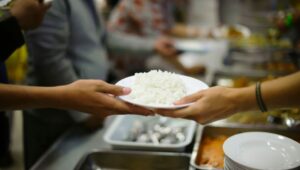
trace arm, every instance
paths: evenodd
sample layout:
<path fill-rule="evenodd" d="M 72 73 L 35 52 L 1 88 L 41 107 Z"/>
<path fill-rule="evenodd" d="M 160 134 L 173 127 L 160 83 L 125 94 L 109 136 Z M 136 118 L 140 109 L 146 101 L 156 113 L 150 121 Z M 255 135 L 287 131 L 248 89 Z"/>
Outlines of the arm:
<path fill-rule="evenodd" d="M 134 56 L 138 56 L 138 54 L 149 56 L 149 55 L 154 54 L 154 44 L 155 40 L 154 39 L 146 38 L 141 38 L 141 36 L 137 36 L 133 34 L 131 34 L 125 33 L 126 27 L 128 26 L 128 22 L 130 22 L 130 17 L 128 14 L 131 9 L 134 3 L 130 0 L 122 0 L 112 12 L 109 19 L 108 26 L 107 42 L 109 51 L 114 54 L 121 54 L 125 52 L 131 54 L 137 54 L 137 55 Z"/>
<path fill-rule="evenodd" d="M 21 28 L 25 30 L 32 29 L 36 28 L 42 21 L 45 13 L 49 8 L 52 5 L 50 4 L 45 4 L 44 5 L 43 0 L 15 0 L 12 7 L 10 11 L 11 11 L 12 16 L 16 17 L 17 21 L 18 19 L 18 23 L 21 27 Z"/>
<path fill-rule="evenodd" d="M 125 53 L 129 55 L 132 55 L 140 57 L 145 56 L 149 56 L 156 53 L 160 55 L 163 58 L 169 60 L 175 57 L 176 57 L 176 52 L 177 52 L 171 40 L 165 37 L 160 37 L 154 40 L 152 39 L 143 38 L 136 36 L 128 35 L 115 32 L 117 33 L 112 33 L 108 34 L 107 38 L 108 42 L 108 49 L 114 54 L 123 54 Z"/>
<path fill-rule="evenodd" d="M 155 41 L 154 39 L 146 38 L 142 38 L 137 36 L 125 34 L 117 32 L 108 32 L 107 37 L 107 46 L 109 51 L 114 54 L 123 54 L 125 53 L 131 55 L 129 54 L 134 54 L 135 56 L 142 55 L 146 55 L 148 56 L 155 53 Z"/>
<path fill-rule="evenodd" d="M 0 84 L 0 110 L 18 109 L 39 108 L 46 108 L 71 109 L 89 113 L 103 115 L 103 113 L 108 115 L 112 114 L 125 113 L 137 113 L 147 115 L 152 114 L 152 112 L 138 107 L 127 104 L 119 100 L 115 99 L 114 95 L 115 96 L 124 95 L 130 93 L 130 89 L 108 84 L 102 81 L 98 80 L 80 80 L 70 84 L 62 86 L 50 87 L 34 87 L 26 86 L 8 85 Z"/>
<path fill-rule="evenodd" d="M 112 31 L 125 32 L 127 25 L 128 27 L 129 17 L 128 12 L 133 4 L 132 4 L 131 0 L 123 0 L 118 3 L 118 4 L 112 11 L 109 18 L 108 23 L 108 30 Z"/>
<path fill-rule="evenodd" d="M 200 30 L 198 28 L 191 26 L 189 26 L 181 24 L 174 24 L 174 25 L 170 30 L 170 34 L 173 36 L 178 37 L 182 37 L 186 38 L 191 37 L 189 38 L 199 37 L 201 34 Z M 202 34 L 204 35 L 204 30 Z"/>
<path fill-rule="evenodd" d="M 11 55 L 12 52 L 19 47 L 24 43 L 23 36 L 21 31 L 21 27 L 23 29 L 31 29 L 37 27 L 40 23 L 44 15 L 44 14 L 49 7 L 49 5 L 45 5 L 41 3 L 40 3 L 36 0 L 16 0 L 9 11 L 12 17 L 9 18 L 1 22 L 0 23 L 0 47 L 1 45 L 0 56 L 2 60 L 4 60 Z"/>
<path fill-rule="evenodd" d="M 263 83 L 261 88 L 262 94 L 262 96 L 268 108 L 290 107 L 299 107 L 300 105 L 300 72 L 298 72 L 291 75 L 287 76 Z"/>
<path fill-rule="evenodd" d="M 144 37 L 130 33 L 125 33 L 128 26 L 129 27 L 134 27 L 139 33 L 139 24 L 136 25 L 131 22 L 132 18 L 131 14 L 130 14 L 134 7 L 134 2 L 131 0 L 122 0 L 118 5 L 113 11 L 110 17 L 108 25 L 109 30 L 107 36 L 107 46 L 109 50 L 112 54 L 121 54 L 125 53 L 129 55 L 139 56 L 150 56 L 156 53 L 160 54 L 163 57 L 172 58 L 176 55 L 176 51 L 171 40 L 165 37 L 155 38 Z"/>
<path fill-rule="evenodd" d="M 199 92 L 192 95 L 186 97 L 175 103 L 177 104 L 181 104 L 185 103 L 196 102 L 190 106 L 186 108 L 174 111 L 160 110 L 159 109 L 158 113 L 168 116 L 175 117 L 182 117 L 191 119 L 195 120 L 200 123 L 206 123 L 226 117 L 238 112 L 250 110 L 257 110 L 258 108 L 255 93 L 255 86 L 251 86 L 243 88 L 237 88 L 215 87 L 205 90 Z M 268 109 L 271 109 L 283 107 L 298 107 L 300 104 L 300 71 L 291 75 L 270 81 L 264 82 L 261 86 L 262 97 Z"/>
<path fill-rule="evenodd" d="M 66 55 L 68 49 L 69 41 L 70 30 L 69 25 L 68 16 L 66 11 L 67 9 L 63 0 L 56 0 L 52 2 L 52 6 L 46 14 L 43 22 L 40 27 L 34 30 L 26 32 L 25 36 L 27 44 L 28 44 L 29 54 L 31 58 L 31 63 L 35 69 L 37 77 L 41 84 L 39 85 L 57 85 L 66 84 L 74 81 L 78 79 L 78 76 L 73 66 L 72 62 Z"/>
<path fill-rule="evenodd" d="M 286 107 L 300 107 L 300 72 L 298 72 L 293 74 L 273 80 L 264 82 L 262 83 L 261 88 L 262 98 L 268 109 L 272 109 Z M 254 85 L 249 87 L 239 89 L 235 89 L 235 94 L 233 97 L 237 98 L 236 103 L 237 109 L 238 111 L 257 110 L 258 108 L 255 95 L 255 89 Z"/>

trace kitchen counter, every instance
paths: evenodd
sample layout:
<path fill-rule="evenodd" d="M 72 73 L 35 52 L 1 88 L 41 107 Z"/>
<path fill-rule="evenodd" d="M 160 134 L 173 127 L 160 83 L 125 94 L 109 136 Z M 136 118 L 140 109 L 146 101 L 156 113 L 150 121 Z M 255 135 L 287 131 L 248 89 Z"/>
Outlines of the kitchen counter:
<path fill-rule="evenodd" d="M 104 149 L 110 149 L 110 145 L 103 140 L 103 136 L 106 129 L 111 121 L 112 121 L 113 117 L 109 117 L 105 122 L 103 127 L 93 132 L 90 132 L 78 126 L 71 129 L 65 134 L 37 161 L 37 163 L 30 169 L 35 170 L 73 170 L 78 162 L 83 156 L 91 151 L 95 150 Z"/>

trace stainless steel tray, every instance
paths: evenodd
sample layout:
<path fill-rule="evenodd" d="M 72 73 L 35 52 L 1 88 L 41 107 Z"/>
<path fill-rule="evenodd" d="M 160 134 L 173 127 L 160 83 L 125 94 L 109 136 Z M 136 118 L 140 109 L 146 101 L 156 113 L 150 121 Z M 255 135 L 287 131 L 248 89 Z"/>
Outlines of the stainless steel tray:
<path fill-rule="evenodd" d="M 244 126 L 236 126 L 226 127 L 208 126 L 202 127 L 204 126 L 199 126 L 197 130 L 196 139 L 190 161 L 191 166 L 198 170 L 222 170 L 217 168 L 198 165 L 197 164 L 196 162 L 198 151 L 201 145 L 201 141 L 203 136 L 216 137 L 221 135 L 225 135 L 229 137 L 235 134 L 252 131 L 260 131 L 274 133 L 282 135 L 290 138 L 295 140 L 296 141 L 300 142 L 300 129 L 289 129 L 279 128 L 259 126 L 258 127 Z"/>
<path fill-rule="evenodd" d="M 178 119 L 166 118 L 167 122 L 166 125 L 172 127 L 181 127 L 179 126 L 185 127 L 184 134 L 185 140 L 181 141 L 177 143 L 169 143 L 171 144 L 163 143 L 153 143 L 130 141 L 126 140 L 126 139 L 132 130 L 134 126 L 135 122 L 145 123 L 146 122 L 158 122 L 160 118 L 157 116 L 153 117 L 149 117 L 134 115 L 118 115 L 107 130 L 104 135 L 104 141 L 111 145 L 113 149 L 122 150 L 129 150 L 152 151 L 158 151 L 177 152 L 181 152 L 185 150 L 188 145 L 192 142 L 196 129 L 197 125 L 194 121 L 182 119 Z"/>
<path fill-rule="evenodd" d="M 189 170 L 190 157 L 188 154 L 178 153 L 156 152 L 150 152 L 128 151 L 104 150 L 100 151 L 97 151 L 90 153 L 83 157 L 83 158 L 78 164 L 74 170 Z"/>

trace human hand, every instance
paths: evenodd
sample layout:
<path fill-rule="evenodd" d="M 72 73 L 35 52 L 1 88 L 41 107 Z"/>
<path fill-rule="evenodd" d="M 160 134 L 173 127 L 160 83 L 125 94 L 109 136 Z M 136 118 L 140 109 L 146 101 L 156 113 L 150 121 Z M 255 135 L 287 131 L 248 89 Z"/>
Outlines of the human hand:
<path fill-rule="evenodd" d="M 98 115 L 106 116 L 116 114 L 127 114 L 132 113 L 130 114 L 152 115 L 153 113 L 152 111 L 136 106 L 123 102 L 115 98 L 115 96 L 125 95 L 129 94 L 131 90 L 129 88 L 119 87 L 121 86 L 112 85 L 100 80 L 78 80 L 73 83 L 61 87 L 62 93 L 63 94 L 61 102 L 61 107 L 68 109 L 73 109 L 84 112 L 93 114 Z"/>
<path fill-rule="evenodd" d="M 38 0 L 15 0 L 13 4 L 11 9 L 11 13 L 17 20 L 21 28 L 25 30 L 36 28 L 42 21 L 45 13 L 50 6 L 50 4 L 45 4 L 42 2 Z"/>
<path fill-rule="evenodd" d="M 158 38 L 155 42 L 154 47 L 156 52 L 162 56 L 163 58 L 167 59 L 171 59 L 175 57 L 176 57 L 177 51 L 175 48 L 171 39 L 165 37 L 162 37 Z"/>
<path fill-rule="evenodd" d="M 157 113 L 166 116 L 178 118 L 185 118 L 194 120 L 199 123 L 204 124 L 217 120 L 224 118 L 232 114 L 237 112 L 238 110 L 237 104 L 240 98 L 236 98 L 236 93 L 237 89 L 232 88 L 220 87 L 214 87 L 209 89 L 200 91 L 194 94 L 185 97 L 175 103 L 175 104 L 179 104 L 190 103 L 194 102 L 193 104 L 185 108 L 177 110 L 157 110 Z"/>

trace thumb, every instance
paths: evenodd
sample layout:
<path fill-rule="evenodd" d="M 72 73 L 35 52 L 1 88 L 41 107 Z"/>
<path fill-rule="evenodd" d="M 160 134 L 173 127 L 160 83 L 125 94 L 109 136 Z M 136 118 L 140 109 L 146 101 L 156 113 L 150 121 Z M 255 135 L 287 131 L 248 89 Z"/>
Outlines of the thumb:
<path fill-rule="evenodd" d="M 196 93 L 195 93 L 191 95 L 184 97 L 179 100 L 174 102 L 175 105 L 179 105 L 184 104 L 195 102 L 195 101 L 200 99 L 202 97 L 202 93 L 200 92 Z"/>
<path fill-rule="evenodd" d="M 104 84 L 99 85 L 97 89 L 97 91 L 105 93 L 111 94 L 115 96 L 127 95 L 128 94 L 131 92 L 131 89 L 127 87 L 125 87 L 114 85 L 108 83 L 104 83 Z"/>

